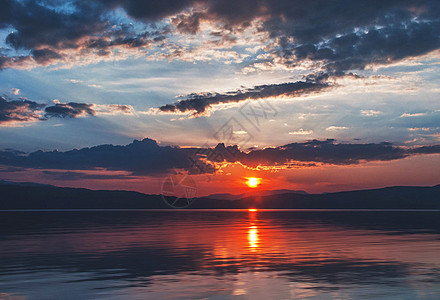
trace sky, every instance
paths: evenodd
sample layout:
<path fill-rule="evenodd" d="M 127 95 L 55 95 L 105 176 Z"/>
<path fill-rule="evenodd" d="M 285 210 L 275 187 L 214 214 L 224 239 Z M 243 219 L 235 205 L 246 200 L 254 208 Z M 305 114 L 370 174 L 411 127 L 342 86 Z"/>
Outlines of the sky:
<path fill-rule="evenodd" d="M 436 0 L 416 1 L 396 0 L 366 1 L 336 0 L 332 1 L 258 0 L 163 0 L 159 2 L 145 0 L 39 0 L 5 0 L 0 2 L 0 180 L 27 181 L 74 187 L 134 190 L 147 193 L 162 193 L 167 179 L 174 175 L 189 179 L 199 196 L 215 193 L 242 193 L 251 190 L 244 182 L 252 176 L 260 179 L 258 189 L 291 189 L 317 193 L 400 185 L 435 185 L 440 183 L 440 3 Z"/>

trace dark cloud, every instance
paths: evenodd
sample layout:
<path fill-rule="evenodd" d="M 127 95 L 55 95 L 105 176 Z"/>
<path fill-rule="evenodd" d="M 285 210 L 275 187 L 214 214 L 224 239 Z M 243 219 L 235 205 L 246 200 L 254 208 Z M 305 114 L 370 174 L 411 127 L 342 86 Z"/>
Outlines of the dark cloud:
<path fill-rule="evenodd" d="M 182 33 L 196 34 L 198 32 L 200 24 L 201 14 L 199 13 L 195 13 L 190 16 L 184 15 L 183 14 L 179 15 L 172 19 L 172 24 L 176 26 L 177 30 Z"/>
<path fill-rule="evenodd" d="M 412 148 L 405 148 L 397 146 L 387 142 L 363 144 L 350 144 L 338 143 L 332 139 L 321 141 L 315 140 L 299 143 L 293 143 L 278 147 L 267 148 L 260 150 L 252 150 L 248 152 L 240 151 L 237 146 L 227 146 L 220 144 L 210 150 L 218 155 L 212 155 L 216 162 L 239 162 L 250 167 L 265 166 L 294 166 L 298 165 L 303 166 L 303 162 L 312 163 L 317 163 L 343 165 L 357 164 L 363 161 L 388 161 L 395 160 L 418 154 L 429 154 L 440 153 L 440 145 L 427 146 L 423 146 Z"/>
<path fill-rule="evenodd" d="M 440 47 L 440 3 L 435 0 L 420 1 L 400 0 L 383 0 L 364 1 L 336 0 L 332 1 L 324 0 L 309 1 L 291 0 L 259 0 L 255 1 L 245 0 L 225 0 L 223 1 L 206 1 L 204 12 L 195 12 L 191 15 L 187 15 L 179 24 L 186 28 L 185 24 L 197 24 L 203 19 L 222 23 L 225 30 L 239 31 L 250 25 L 252 21 L 259 18 L 263 20 L 258 30 L 268 33 L 270 38 L 276 41 L 276 47 L 272 49 L 272 56 L 283 59 L 282 63 L 291 66 L 295 66 L 305 59 L 320 62 L 324 70 L 338 74 L 350 70 L 362 69 L 371 64 L 387 64 L 409 57 L 422 55 Z M 199 26 L 190 26 L 190 30 L 186 30 L 187 34 L 195 32 Z"/>
<path fill-rule="evenodd" d="M 202 174 L 215 172 L 215 163 L 226 162 L 239 162 L 249 167 L 266 166 L 286 167 L 303 166 L 311 167 L 320 164 L 345 165 L 356 164 L 366 161 L 387 161 L 396 160 L 415 155 L 424 154 L 440 153 L 440 145 L 407 148 L 396 146 L 390 143 L 350 144 L 338 143 L 331 139 L 322 141 L 314 140 L 302 143 L 292 143 L 283 146 L 243 152 L 235 145 L 230 147 L 220 143 L 214 148 L 183 148 L 158 145 L 156 141 L 149 139 L 144 139 L 125 146 L 104 145 L 62 152 L 56 151 L 37 151 L 27 155 L 10 151 L 0 151 L 0 165 L 12 167 L 69 170 L 69 172 L 45 171 L 46 175 L 63 180 L 96 179 L 118 179 L 138 175 L 161 175 L 179 170 L 186 170 L 191 174 Z M 131 173 L 128 175 L 88 174 L 71 170 L 98 170 L 100 169 L 126 171 Z"/>
<path fill-rule="evenodd" d="M 71 102 L 67 103 L 57 103 L 53 106 L 45 107 L 45 117 L 48 118 L 52 117 L 67 118 L 75 118 L 86 114 L 94 116 L 96 112 L 93 108 L 93 104 L 80 103 Z"/>
<path fill-rule="evenodd" d="M 440 153 L 440 145 L 427 145 L 429 146 L 424 146 L 418 147 L 414 149 L 411 149 L 410 152 L 416 154 L 431 154 Z"/>
<path fill-rule="evenodd" d="M 13 12 L 12 14 L 15 5 L 14 1 L 8 0 L 4 0 L 0 2 L 0 29 L 7 27 L 10 23 L 12 19 L 13 15 Z"/>
<path fill-rule="evenodd" d="M 149 0 L 95 0 L 95 2 L 100 3 L 107 8 L 115 8 L 119 7 L 124 9 L 128 15 L 136 19 L 145 21 L 149 22 L 159 20 L 163 18 L 177 13 L 197 2 L 202 2 L 204 1 L 190 0 L 163 0 L 159 1 Z"/>
<path fill-rule="evenodd" d="M 103 32 L 108 28 L 107 22 L 103 21 L 101 17 L 101 11 L 91 2 L 88 4 L 82 1 L 76 1 L 70 2 L 74 5 L 72 10 L 64 10 L 60 8 L 63 6 L 60 2 L 58 9 L 50 8 L 50 4 L 57 4 L 53 1 L 9 1 L 11 17 L 8 25 L 14 28 L 14 31 L 9 34 L 6 39 L 6 43 L 16 49 L 27 49 L 36 50 L 44 46 L 59 49 L 75 48 L 79 46 L 77 43 L 81 38 Z"/>
<path fill-rule="evenodd" d="M 19 122 L 27 122 L 37 120 L 39 119 L 39 114 L 36 112 L 40 110 L 46 105 L 25 99 L 15 100 L 9 100 L 4 97 L 0 97 L 0 125 L 7 125 L 8 123 Z"/>
<path fill-rule="evenodd" d="M 286 37 L 294 37 L 297 44 L 316 44 L 326 39 L 334 37 L 339 34 L 344 35 L 352 32 L 356 29 L 379 27 L 416 21 L 439 19 L 440 4 L 435 0 L 418 1 L 404 0 L 376 0 L 366 1 L 336 0 L 332 1 L 318 0 L 305 2 L 300 0 L 230 0 L 216 1 L 212 0 L 205 3 L 206 11 L 205 18 L 222 21 L 228 28 L 238 24 L 243 26 L 260 17 L 265 17 L 260 30 L 269 31 L 271 38 Z"/>
<path fill-rule="evenodd" d="M 112 17 L 112 10 L 121 7 L 127 11 L 131 17 L 147 20 L 156 20 L 185 6 L 185 1 L 163 1 L 159 2 L 153 1 L 104 1 L 94 0 L 90 1 L 74 0 L 66 2 L 49 0 L 35 1 L 19 1 L 5 0 L 0 3 L 0 28 L 12 28 L 5 40 L 6 44 L 16 50 L 30 50 L 29 55 L 17 56 L 6 56 L 0 58 L 0 69 L 20 66 L 19 63 L 24 60 L 43 65 L 64 61 L 64 50 L 69 50 L 71 55 L 82 56 L 94 51 L 99 56 L 107 56 L 114 47 L 140 48 L 147 45 L 156 38 L 163 39 L 167 29 L 139 33 L 131 24 L 120 24 L 116 18 Z"/>
<path fill-rule="evenodd" d="M 223 22 L 226 29 L 233 29 L 237 27 L 244 27 L 249 26 L 250 22 L 256 18 L 266 15 L 267 16 L 268 9 L 273 5 L 271 1 L 251 0 L 241 0 L 237 1 L 233 0 L 225 0 L 219 1 L 213 0 L 209 0 L 205 3 L 206 9 L 206 13 L 205 18 L 212 20 L 217 20 Z"/>
<path fill-rule="evenodd" d="M 408 21 L 417 16 L 432 18 L 427 16 L 426 9 L 438 9 L 438 5 L 434 1 L 424 1 L 416 2 L 408 0 L 382 0 L 362 1 L 339 0 L 331 1 L 321 0 L 305 2 L 298 0 L 291 1 L 281 0 L 274 1 L 264 1 L 264 5 L 268 5 L 268 15 L 270 16 L 263 25 L 265 30 L 268 30 L 273 37 L 288 36 L 293 36 L 301 44 L 317 43 L 327 38 L 336 36 L 338 34 L 346 34 L 353 31 L 358 28 L 381 26 Z"/>
<path fill-rule="evenodd" d="M 93 104 L 70 102 L 68 103 L 57 103 L 52 106 L 47 106 L 45 109 L 45 115 L 44 115 L 46 119 L 54 117 L 63 118 L 75 118 L 87 115 L 94 116 L 100 113 L 111 113 L 115 112 L 130 113 L 132 109 L 132 107 L 128 105 L 124 105 L 116 104 L 104 105 L 101 109 Z"/>
<path fill-rule="evenodd" d="M 301 1 L 276 1 L 279 5 L 272 5 L 271 17 L 262 27 L 268 31 L 272 37 L 278 39 L 279 48 L 275 53 L 286 60 L 286 64 L 294 64 L 305 59 L 322 62 L 326 70 L 337 74 L 349 70 L 362 69 L 371 64 L 385 64 L 395 62 L 405 58 L 425 54 L 440 47 L 440 6 L 438 1 L 397 1 L 393 0 L 379 1 L 349 1 L 345 0 L 331 1 L 319 0 L 305 3 Z M 293 37 L 294 42 L 290 41 L 288 37 Z M 284 18 L 275 18 L 282 15 Z"/>
<path fill-rule="evenodd" d="M 42 175 L 43 174 L 49 177 L 54 180 L 63 180 L 67 181 L 80 180 L 118 180 L 134 178 L 133 176 L 121 174 L 89 174 L 81 172 L 68 171 L 62 172 L 64 171 L 42 171 Z"/>
<path fill-rule="evenodd" d="M 84 46 L 89 49 L 94 49 L 98 50 L 98 55 L 100 51 L 104 53 L 111 53 L 108 51 L 115 47 L 119 46 L 123 46 L 129 48 L 138 48 L 148 46 L 153 42 L 150 38 L 164 38 L 163 36 L 164 32 L 160 31 L 154 32 L 148 32 L 136 33 L 133 26 L 126 25 L 122 24 L 118 28 L 110 30 L 101 36 L 92 38 L 85 43 Z"/>
<path fill-rule="evenodd" d="M 250 99 L 257 100 L 271 97 L 286 96 L 295 97 L 310 93 L 317 92 L 330 87 L 330 84 L 324 82 L 307 80 L 287 83 L 255 86 L 255 87 L 248 89 L 242 89 L 222 94 L 220 93 L 208 93 L 200 94 L 196 93 L 188 95 L 183 99 L 178 102 L 173 104 L 169 104 L 159 107 L 159 111 L 171 113 L 180 112 L 194 112 L 195 115 L 203 114 L 209 108 L 213 105 L 225 103 L 234 103 Z"/>
<path fill-rule="evenodd" d="M 100 113 L 112 113 L 121 112 L 126 114 L 132 112 L 132 107 L 128 105 L 113 104 L 107 105 L 97 106 L 93 104 L 71 102 L 67 103 L 56 103 L 50 106 L 32 101 L 22 97 L 17 100 L 13 100 L 0 96 L 0 126 L 15 123 L 34 121 L 44 121 L 50 118 L 75 118 L 87 115 L 95 116 Z"/>
<path fill-rule="evenodd" d="M 350 144 L 336 143 L 333 139 L 323 141 L 315 140 L 302 143 L 293 143 L 274 148 L 268 148 L 261 150 L 254 150 L 248 153 L 243 153 L 235 158 L 239 161 L 247 165 L 256 166 L 259 164 L 268 165 L 281 165 L 289 163 L 291 161 L 299 161 L 316 162 L 328 164 L 356 164 L 362 161 L 386 161 L 404 158 L 410 154 L 402 148 L 398 147 L 386 142 L 381 143 L 359 144 Z"/>
<path fill-rule="evenodd" d="M 63 56 L 49 49 L 42 49 L 40 50 L 32 50 L 32 55 L 35 61 L 39 63 L 40 64 L 46 64 L 51 62 L 54 60 L 61 59 L 62 57 Z"/>
<path fill-rule="evenodd" d="M 37 151 L 26 156 L 22 155 L 16 155 L 9 151 L 0 151 L 0 165 L 47 169 L 80 170 L 92 170 L 98 168 L 104 168 L 110 170 L 122 170 L 131 172 L 136 175 L 146 175 L 163 174 L 171 171 L 175 169 L 183 169 L 187 170 L 191 173 L 200 173 L 201 169 L 210 174 L 214 171 L 213 167 L 202 162 L 195 154 L 198 150 L 194 148 L 182 148 L 166 146 L 162 147 L 158 145 L 156 141 L 149 139 L 145 139 L 141 141 L 136 140 L 131 144 L 124 146 L 104 145 L 88 148 L 63 152 L 54 151 L 50 152 Z M 76 176 L 69 173 L 69 177 Z"/>
<path fill-rule="evenodd" d="M 440 20 L 433 22 L 415 22 L 391 25 L 379 29 L 371 28 L 367 30 L 355 33 L 350 33 L 332 39 L 320 45 L 309 44 L 305 44 L 297 46 L 293 44 L 285 46 L 279 54 L 287 58 L 294 58 L 297 60 L 302 60 L 307 59 L 315 61 L 323 61 L 325 70 L 337 74 L 343 73 L 348 70 L 364 69 L 367 65 L 376 64 L 386 64 L 395 62 L 405 58 L 417 56 L 425 54 L 440 47 Z"/>
<path fill-rule="evenodd" d="M 0 28 L 12 28 L 5 41 L 11 47 L 18 50 L 29 50 L 29 55 L 4 57 L 0 59 L 0 68 L 19 67 L 22 62 L 29 60 L 42 65 L 59 62 L 65 59 L 64 50 L 68 50 L 75 56 L 82 56 L 92 52 L 102 57 L 109 55 L 114 47 L 141 48 L 156 43 L 163 43 L 168 34 L 174 34 L 171 28 L 153 29 L 162 18 L 172 17 L 172 24 L 179 33 L 194 34 L 200 30 L 200 22 L 207 21 L 217 24 L 216 34 L 227 37 L 232 33 L 241 31 L 260 19 L 258 30 L 267 33 L 275 46 L 269 51 L 274 57 L 283 59 L 281 63 L 294 67 L 304 60 L 317 61 L 328 72 L 340 73 L 349 70 L 362 69 L 371 64 L 391 63 L 408 57 L 421 55 L 440 48 L 440 2 L 436 0 L 415 1 L 409 0 L 374 0 L 368 1 L 336 0 L 332 1 L 324 0 L 309 1 L 289 0 L 167 0 L 160 1 L 146 0 L 72 0 L 67 2 L 50 0 L 30 1 L 3 0 L 0 4 Z M 113 12 L 118 9 L 124 10 L 129 17 L 151 26 L 145 32 L 128 24 L 121 24 Z"/>

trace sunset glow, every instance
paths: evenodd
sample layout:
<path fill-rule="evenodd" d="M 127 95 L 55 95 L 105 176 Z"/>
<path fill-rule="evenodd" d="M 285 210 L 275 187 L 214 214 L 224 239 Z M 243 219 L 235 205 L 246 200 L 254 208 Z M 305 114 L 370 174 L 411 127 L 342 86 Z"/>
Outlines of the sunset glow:
<path fill-rule="evenodd" d="M 187 0 L 183 1 L 125 0 L 0 0 L 0 258 L 0 299 L 57 298 L 67 289 L 71 299 L 264 299 L 440 299 L 440 221 L 440 0 L 407 1 L 287 0 Z"/>
<path fill-rule="evenodd" d="M 434 186 L 440 183 L 440 108 L 438 101 L 440 62 L 439 7 L 436 1 L 385 1 L 364 11 L 363 1 L 317 1 L 321 3 L 283 0 L 241 1 L 166 1 L 160 4 L 136 0 L 40 1 L 0 0 L 0 10 L 8 16 L 0 21 L 0 180 L 16 182 L 22 181 L 76 188 L 135 191 L 148 194 L 199 197 L 215 194 L 238 194 L 262 190 L 298 190 L 310 193 L 322 193 L 400 185 Z M 190 185 L 170 183 L 169 176 L 189 177 Z M 53 20 L 47 24 L 40 22 L 46 18 Z"/>

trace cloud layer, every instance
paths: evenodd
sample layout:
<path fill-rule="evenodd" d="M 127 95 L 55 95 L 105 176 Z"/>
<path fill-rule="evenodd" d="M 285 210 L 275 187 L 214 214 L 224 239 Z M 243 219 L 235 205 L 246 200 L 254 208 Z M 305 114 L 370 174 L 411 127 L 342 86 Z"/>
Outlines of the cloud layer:
<path fill-rule="evenodd" d="M 4 42 L 13 50 L 22 52 L 0 53 L 0 69 L 69 62 L 79 58 L 92 57 L 82 60 L 91 62 L 109 58 L 124 59 L 128 57 L 127 50 L 133 50 L 132 55 L 150 55 L 146 49 L 154 49 L 168 59 L 180 59 L 186 53 L 194 52 L 193 46 L 186 43 L 188 39 L 179 40 L 180 35 L 199 35 L 203 30 L 201 24 L 209 24 L 211 31 L 208 36 L 221 39 L 201 41 L 200 51 L 212 51 L 207 45 L 216 46 L 222 51 L 230 51 L 239 40 L 249 38 L 242 35 L 248 27 L 255 27 L 255 32 L 264 33 L 265 39 L 260 41 L 260 55 L 254 56 L 248 62 L 266 66 L 280 64 L 294 68 L 309 60 L 317 64 L 313 67 L 336 74 L 350 70 L 359 70 L 373 64 L 387 64 L 409 57 L 418 56 L 440 48 L 440 3 L 435 0 L 417 1 L 403 0 L 361 1 L 339 0 L 332 1 L 322 0 L 304 2 L 299 0 L 224 0 L 218 1 L 200 0 L 168 1 L 113 0 L 109 1 L 97 0 L 84 1 L 74 0 L 63 2 L 49 0 L 33 1 L 4 0 L 0 4 L 0 29 L 11 29 Z"/>
<path fill-rule="evenodd" d="M 104 145 L 88 148 L 63 152 L 54 151 L 48 152 L 39 151 L 28 154 L 30 155 L 8 151 L 0 151 L 0 164 L 19 167 L 46 169 L 79 170 L 91 170 L 101 168 L 109 170 L 122 170 L 131 172 L 136 175 L 155 175 L 167 173 L 175 169 L 183 169 L 193 172 L 197 171 L 194 163 L 194 159 L 199 159 L 195 155 L 198 149 L 190 148 L 182 148 L 166 146 L 164 147 L 158 145 L 156 141 L 149 139 L 145 139 L 141 141 L 136 140 L 132 143 L 126 146 Z M 213 172 L 212 166 L 205 165 L 202 161 L 197 161 L 198 166 L 203 165 L 203 170 L 208 173 Z"/>
<path fill-rule="evenodd" d="M 55 151 L 37 151 L 27 155 L 21 152 L 13 151 L 0 151 L 0 165 L 11 167 L 17 167 L 56 170 L 95 170 L 126 171 L 133 175 L 148 175 L 152 176 L 163 175 L 167 173 L 185 170 L 192 174 L 215 173 L 217 163 L 240 163 L 248 167 L 254 168 L 259 166 L 287 168 L 297 166 L 314 166 L 318 164 L 345 165 L 357 164 L 368 161 L 390 161 L 416 155 L 440 153 L 440 145 L 425 146 L 410 148 L 399 147 L 386 142 L 381 143 L 355 144 L 338 143 L 334 140 L 329 139 L 324 141 L 314 140 L 301 143 L 292 143 L 283 146 L 243 152 L 236 145 L 226 146 L 220 143 L 214 148 L 185 148 L 165 146 L 160 146 L 155 140 L 145 139 L 125 146 L 105 145 L 63 152 Z M 74 172 L 69 171 L 66 178 L 83 178 Z M 53 175 L 62 176 L 60 172 L 47 171 Z M 96 178 L 105 178 L 105 176 L 97 176 Z"/>
<path fill-rule="evenodd" d="M 288 166 L 292 163 L 301 162 L 322 163 L 327 164 L 344 165 L 357 164 L 363 161 L 387 161 L 400 159 L 425 151 L 425 153 L 440 153 L 438 146 L 428 149 L 422 151 L 422 147 L 410 149 L 395 146 L 388 142 L 363 144 L 352 144 L 338 143 L 332 139 L 328 139 L 323 141 L 315 140 L 299 143 L 293 143 L 278 147 L 268 148 L 260 150 L 253 150 L 249 152 L 235 151 L 233 146 L 225 147 L 222 143 L 216 147 L 217 151 L 225 154 L 221 157 L 226 161 L 231 162 L 238 162 L 251 167 L 255 167 L 259 165 L 266 166 Z"/>

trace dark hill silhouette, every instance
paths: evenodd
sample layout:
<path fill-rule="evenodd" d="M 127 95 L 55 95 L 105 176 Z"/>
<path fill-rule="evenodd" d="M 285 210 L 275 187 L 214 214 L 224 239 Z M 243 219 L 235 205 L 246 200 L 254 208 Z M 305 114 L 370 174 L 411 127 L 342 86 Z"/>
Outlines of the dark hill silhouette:
<path fill-rule="evenodd" d="M 120 209 L 131 208 L 135 209 L 150 208 L 168 208 L 162 200 L 161 195 L 148 195 L 136 192 L 126 191 L 114 191 L 100 190 L 96 191 L 82 188 L 67 188 L 39 185 L 0 184 L 0 193 L 1 197 L 0 204 L 0 209 L 97 209 Z"/>
<path fill-rule="evenodd" d="M 252 195 L 236 200 L 211 199 L 206 197 L 196 199 L 190 208 L 230 208 L 234 209 L 243 208 L 316 209 L 440 209 L 440 185 L 432 187 L 390 187 L 378 189 L 351 191 L 322 194 L 307 194 L 291 193 L 275 194 L 267 196 Z M 129 191 L 92 190 L 80 188 L 66 188 L 28 183 L 22 184 L 1 182 L 0 187 L 0 210 L 15 209 L 163 209 L 168 207 L 162 200 L 161 195 L 150 195 Z"/>
<path fill-rule="evenodd" d="M 257 198 L 255 197 L 248 197 L 238 200 L 236 206 L 244 208 L 250 207 L 261 208 L 277 208 L 332 209 L 440 209 L 440 185 L 433 187 L 392 187 L 368 190 L 351 191 L 322 194 L 311 194 L 307 195 L 295 194 L 285 194 L 275 195 Z"/>

